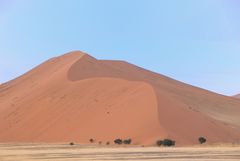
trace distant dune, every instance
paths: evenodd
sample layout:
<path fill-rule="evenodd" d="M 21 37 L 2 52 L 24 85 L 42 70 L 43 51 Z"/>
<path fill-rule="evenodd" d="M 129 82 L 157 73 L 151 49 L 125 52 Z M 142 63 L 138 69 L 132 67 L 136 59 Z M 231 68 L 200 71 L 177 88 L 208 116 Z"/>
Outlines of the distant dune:
<path fill-rule="evenodd" d="M 239 98 L 240 100 L 240 94 L 234 96 L 235 98 Z"/>
<path fill-rule="evenodd" d="M 131 138 L 134 144 L 141 144 L 150 145 L 155 144 L 156 140 L 166 138 L 176 140 L 177 145 L 189 145 L 198 144 L 198 137 L 203 136 L 207 138 L 208 143 L 230 143 L 240 141 L 240 100 L 234 98 L 221 95 L 188 85 L 162 75 L 141 68 L 123 61 L 98 60 L 84 53 L 76 51 L 49 60 L 30 71 L 20 77 L 15 79 L 0 86 L 0 142 L 37 142 L 56 143 L 72 141 L 82 143 L 88 143 L 90 138 L 104 142 L 110 141 L 112 143 L 115 138 Z"/>

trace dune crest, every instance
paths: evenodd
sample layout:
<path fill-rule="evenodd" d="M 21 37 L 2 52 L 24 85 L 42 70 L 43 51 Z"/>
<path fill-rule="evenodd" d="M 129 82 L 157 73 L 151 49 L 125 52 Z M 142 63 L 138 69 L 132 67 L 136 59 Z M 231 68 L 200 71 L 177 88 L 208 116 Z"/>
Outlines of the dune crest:
<path fill-rule="evenodd" d="M 159 74 L 141 68 L 123 61 L 98 60 L 83 52 L 75 51 L 66 54 L 62 56 L 53 58 L 40 65 L 22 76 L 0 86 L 0 142 L 68 142 L 73 141 L 88 144 L 90 137 L 103 142 L 112 141 L 117 138 L 132 138 L 134 144 L 143 144 L 150 145 L 155 144 L 156 140 L 164 138 L 170 138 L 176 140 L 177 145 L 189 145 L 198 144 L 198 136 L 205 136 L 209 143 L 215 143 L 222 142 L 226 143 L 237 142 L 240 140 L 240 100 L 224 96 L 191 86 Z"/>

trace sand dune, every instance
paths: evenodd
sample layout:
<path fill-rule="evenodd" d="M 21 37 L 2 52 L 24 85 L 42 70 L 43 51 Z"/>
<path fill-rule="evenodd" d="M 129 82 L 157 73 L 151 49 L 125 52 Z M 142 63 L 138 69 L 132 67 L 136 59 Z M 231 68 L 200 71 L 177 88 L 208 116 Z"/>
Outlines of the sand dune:
<path fill-rule="evenodd" d="M 198 136 L 206 136 L 208 143 L 225 142 L 238 142 L 240 139 L 240 100 L 233 98 L 216 94 L 209 91 L 194 87 L 180 82 L 156 73 L 146 70 L 123 61 L 118 61 L 98 60 L 84 53 L 76 51 L 51 59 L 18 78 L 15 79 L 0 86 L 0 142 L 68 142 L 72 141 L 82 143 L 88 143 L 90 138 L 103 142 L 112 141 L 116 138 L 132 138 L 134 144 L 143 144 L 150 145 L 154 144 L 157 139 L 166 138 L 176 139 L 177 145 L 187 145 L 198 144 Z"/>
<path fill-rule="evenodd" d="M 233 97 L 240 99 L 240 94 L 236 95 Z"/>

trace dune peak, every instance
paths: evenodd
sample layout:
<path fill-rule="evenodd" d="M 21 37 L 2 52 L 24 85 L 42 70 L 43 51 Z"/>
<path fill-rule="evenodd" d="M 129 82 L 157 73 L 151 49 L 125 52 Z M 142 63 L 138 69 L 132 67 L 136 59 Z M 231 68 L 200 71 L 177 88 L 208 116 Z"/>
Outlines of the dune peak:
<path fill-rule="evenodd" d="M 75 50 L 71 51 L 59 56 L 60 57 L 66 57 L 77 56 L 81 56 L 85 55 L 89 56 L 87 55 L 91 56 L 90 55 L 82 51 L 78 50 Z"/>

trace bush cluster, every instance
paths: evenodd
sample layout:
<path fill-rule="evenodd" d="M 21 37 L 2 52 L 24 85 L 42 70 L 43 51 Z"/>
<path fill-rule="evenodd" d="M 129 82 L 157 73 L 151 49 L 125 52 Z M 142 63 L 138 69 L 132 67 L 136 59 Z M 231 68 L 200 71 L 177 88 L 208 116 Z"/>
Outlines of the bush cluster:
<path fill-rule="evenodd" d="M 159 146 L 175 146 L 175 141 L 174 141 L 170 139 L 165 139 L 163 140 L 159 140 L 155 143 Z"/>
<path fill-rule="evenodd" d="M 119 144 L 119 145 L 123 143 L 124 142 L 120 139 L 115 139 L 114 142 L 115 144 Z"/>
<path fill-rule="evenodd" d="M 127 139 L 123 140 L 118 138 L 119 139 L 115 139 L 114 142 L 114 143 L 119 145 L 124 144 L 128 145 L 131 144 L 132 140 L 131 139 Z"/>
<path fill-rule="evenodd" d="M 127 139 L 122 142 L 125 144 L 129 144 L 127 145 L 131 144 L 132 140 L 131 139 Z"/>

